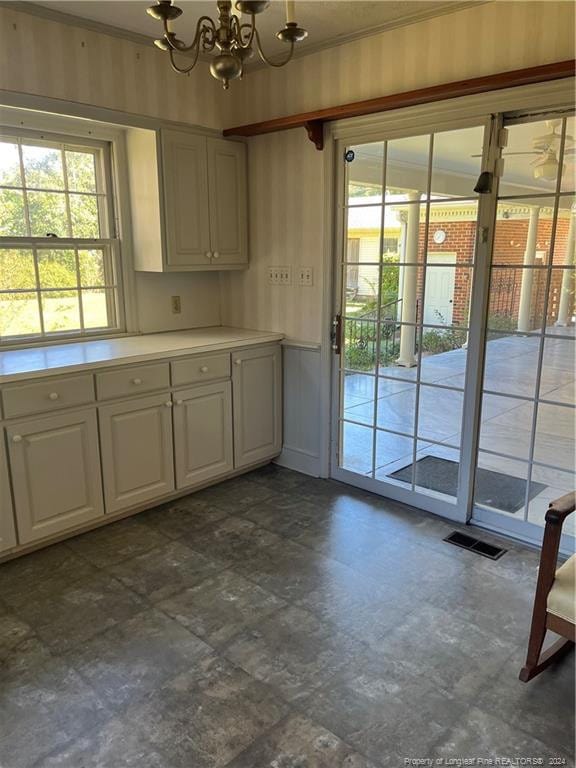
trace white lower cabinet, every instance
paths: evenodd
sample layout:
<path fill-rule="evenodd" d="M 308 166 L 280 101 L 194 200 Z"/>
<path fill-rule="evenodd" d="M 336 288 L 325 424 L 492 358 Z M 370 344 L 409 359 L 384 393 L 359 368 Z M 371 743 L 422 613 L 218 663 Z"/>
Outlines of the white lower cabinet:
<path fill-rule="evenodd" d="M 3 436 L 0 434 L 0 552 L 4 551 L 11 548 L 16 545 L 16 539 L 12 501 L 9 482 L 7 462 L 4 445 Z"/>
<path fill-rule="evenodd" d="M 80 526 L 103 515 L 103 509 L 96 414 L 94 409 L 72 412 L 12 424 L 6 429 L 7 433 L 19 542 L 25 544 Z"/>
<path fill-rule="evenodd" d="M 281 349 L 278 345 L 250 349 L 233 353 L 232 357 L 233 365 L 234 459 L 236 469 L 278 455 L 281 450 L 282 431 L 281 388 L 282 384 L 281 369 Z"/>
<path fill-rule="evenodd" d="M 170 493 L 174 490 L 171 400 L 170 393 L 165 393 L 100 407 L 99 415 L 102 455 L 102 466 L 106 507 L 109 514 Z"/>
<path fill-rule="evenodd" d="M 231 382 L 224 382 L 200 386 L 175 393 L 174 422 L 174 434 L 176 481 L 178 489 L 184 488 L 233 471 L 232 402 Z"/>

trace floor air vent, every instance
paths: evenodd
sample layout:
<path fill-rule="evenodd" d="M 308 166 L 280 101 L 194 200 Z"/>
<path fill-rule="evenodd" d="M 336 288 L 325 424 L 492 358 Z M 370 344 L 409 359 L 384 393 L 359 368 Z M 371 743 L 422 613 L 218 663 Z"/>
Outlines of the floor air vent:
<path fill-rule="evenodd" d="M 454 531 L 443 539 L 450 543 L 481 555 L 490 559 L 497 560 L 508 551 L 507 550 L 482 541 L 471 536 L 458 531 Z"/>

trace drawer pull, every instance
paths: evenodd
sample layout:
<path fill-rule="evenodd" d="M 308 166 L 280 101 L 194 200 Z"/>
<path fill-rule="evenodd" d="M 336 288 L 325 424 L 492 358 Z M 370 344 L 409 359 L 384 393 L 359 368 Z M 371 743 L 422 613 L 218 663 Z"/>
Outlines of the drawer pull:
<path fill-rule="evenodd" d="M 17 434 L 12 437 L 12 442 L 17 443 L 21 442 L 22 440 L 22 436 L 18 434 Z"/>
<path fill-rule="evenodd" d="M 48 397 L 51 401 L 55 401 L 59 399 L 59 394 L 56 392 L 51 392 Z"/>
<path fill-rule="evenodd" d="M 208 366 L 205 365 L 200 367 L 200 372 L 203 373 L 207 373 L 209 370 Z"/>
<path fill-rule="evenodd" d="M 172 408 L 173 406 L 173 405 L 172 401 L 167 401 L 166 400 L 165 405 L 168 408 Z"/>
<path fill-rule="evenodd" d="M 181 405 L 183 404 L 183 400 L 182 399 L 178 399 L 177 401 L 176 399 L 176 405 L 180 406 Z"/>
<path fill-rule="evenodd" d="M 236 359 L 234 362 L 234 364 L 238 366 L 242 364 L 242 360 L 240 359 Z"/>
<path fill-rule="evenodd" d="M 132 379 L 132 383 L 135 385 L 139 385 L 142 384 L 142 379 L 137 377 Z"/>
<path fill-rule="evenodd" d="M 212 253 L 209 251 L 208 250 L 205 254 L 206 258 L 209 259 L 212 257 Z"/>
<path fill-rule="evenodd" d="M 216 259 L 220 258 L 220 255 L 218 251 L 215 251 L 213 254 L 213 258 Z"/>

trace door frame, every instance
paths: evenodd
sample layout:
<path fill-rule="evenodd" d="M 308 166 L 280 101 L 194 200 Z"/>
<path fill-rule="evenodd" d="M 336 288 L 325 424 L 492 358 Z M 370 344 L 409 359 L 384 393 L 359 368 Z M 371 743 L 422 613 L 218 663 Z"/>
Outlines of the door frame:
<path fill-rule="evenodd" d="M 335 477 L 334 468 L 338 467 L 335 436 L 339 415 L 339 385 L 336 356 L 331 348 L 331 326 L 341 294 L 338 266 L 341 260 L 343 207 L 340 200 L 343 192 L 341 156 L 344 145 L 422 134 L 423 124 L 430 133 L 478 124 L 483 119 L 488 121 L 494 113 L 564 108 L 574 105 L 574 77 L 564 80 L 519 87 L 395 110 L 385 113 L 333 122 L 328 126 L 324 154 L 324 277 L 321 376 L 321 417 L 322 431 L 321 452 L 321 471 L 323 477 Z M 446 504 L 432 497 L 417 499 L 422 509 L 461 522 L 470 523 L 472 514 L 472 494 L 470 491 L 463 504 L 457 503 L 453 510 L 445 510 Z M 337 479 L 383 496 L 382 482 L 340 469 Z M 386 496 L 412 506 L 415 500 L 412 490 L 408 500 L 404 489 L 386 486 Z M 468 365 L 464 391 L 471 383 L 478 387 L 483 373 L 480 366 Z M 475 446 L 470 446 L 464 458 L 461 454 L 460 472 L 472 473 Z M 479 420 L 479 407 L 464 412 L 463 432 Z M 482 226 L 490 226 L 489 206 L 483 205 Z M 477 249 L 488 247 L 477 236 Z M 488 259 L 484 258 L 484 274 L 489 267 Z M 480 210 L 477 234 L 480 230 Z M 487 295 L 487 283 L 483 292 Z M 472 314 L 469 325 L 473 326 Z"/>

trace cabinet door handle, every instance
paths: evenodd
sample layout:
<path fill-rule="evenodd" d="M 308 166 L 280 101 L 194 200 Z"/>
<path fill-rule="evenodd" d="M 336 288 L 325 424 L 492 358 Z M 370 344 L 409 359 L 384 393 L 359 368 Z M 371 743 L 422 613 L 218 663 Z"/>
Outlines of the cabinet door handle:
<path fill-rule="evenodd" d="M 172 408 L 173 406 L 173 405 L 172 401 L 167 401 L 166 400 L 165 405 L 168 408 Z"/>
<path fill-rule="evenodd" d="M 203 373 L 207 373 L 209 370 L 208 366 L 201 366 L 200 368 L 200 372 Z"/>
<path fill-rule="evenodd" d="M 238 366 L 242 364 L 242 360 L 240 359 L 236 359 L 234 362 L 234 364 Z"/>
<path fill-rule="evenodd" d="M 181 399 L 179 399 L 175 401 L 175 404 L 179 406 L 183 404 L 183 400 Z"/>
<path fill-rule="evenodd" d="M 51 401 L 55 401 L 59 399 L 59 394 L 56 392 L 51 392 L 48 396 Z"/>
<path fill-rule="evenodd" d="M 218 259 L 220 256 L 219 252 L 217 251 L 216 250 L 213 254 L 213 258 L 216 259 Z"/>
<path fill-rule="evenodd" d="M 205 254 L 205 255 L 207 259 L 211 259 L 212 257 L 212 253 L 209 251 L 208 250 Z"/>
<path fill-rule="evenodd" d="M 12 437 L 12 442 L 17 443 L 21 442 L 23 438 L 22 437 L 21 435 L 17 434 Z"/>
<path fill-rule="evenodd" d="M 137 377 L 132 379 L 132 383 L 135 385 L 139 385 L 142 384 L 142 379 Z"/>

